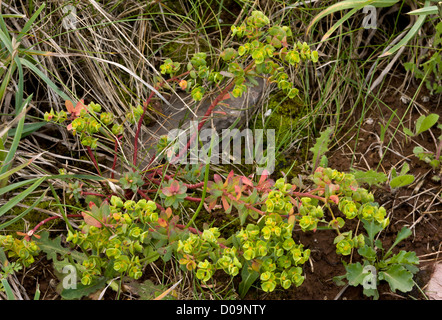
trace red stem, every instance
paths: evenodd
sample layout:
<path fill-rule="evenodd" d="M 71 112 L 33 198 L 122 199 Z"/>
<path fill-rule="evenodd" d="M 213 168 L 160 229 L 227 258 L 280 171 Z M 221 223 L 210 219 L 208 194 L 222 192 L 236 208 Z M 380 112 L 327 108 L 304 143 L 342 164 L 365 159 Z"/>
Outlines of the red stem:
<path fill-rule="evenodd" d="M 24 239 L 27 241 L 31 240 L 30 239 L 35 233 L 38 229 L 39 227 L 48 222 L 52 220 L 58 219 L 62 219 L 64 217 L 60 216 L 53 216 L 43 220 L 36 225 L 32 230 L 28 232 Z M 70 218 L 77 217 L 82 217 L 82 215 L 80 214 L 68 214 L 67 217 L 72 217 Z"/>
<path fill-rule="evenodd" d="M 97 171 L 100 176 L 101 176 L 101 172 L 100 172 L 98 164 L 94 155 L 91 148 L 88 146 L 86 146 L 88 153 Z"/>
<path fill-rule="evenodd" d="M 188 196 L 184 198 L 186 200 L 196 202 L 198 203 L 202 201 L 202 199 L 200 198 L 192 197 Z"/>
<path fill-rule="evenodd" d="M 224 99 L 225 96 L 235 83 L 232 80 L 232 82 L 228 84 L 212 103 L 207 110 L 205 114 L 202 119 L 198 125 L 197 130 L 191 137 L 188 142 L 185 148 L 180 151 L 178 155 L 169 162 L 173 163 L 180 159 L 187 151 L 190 147 L 191 143 L 194 141 L 198 134 L 201 129 L 207 120 L 208 120 L 214 109 L 218 104 L 220 102 Z"/>

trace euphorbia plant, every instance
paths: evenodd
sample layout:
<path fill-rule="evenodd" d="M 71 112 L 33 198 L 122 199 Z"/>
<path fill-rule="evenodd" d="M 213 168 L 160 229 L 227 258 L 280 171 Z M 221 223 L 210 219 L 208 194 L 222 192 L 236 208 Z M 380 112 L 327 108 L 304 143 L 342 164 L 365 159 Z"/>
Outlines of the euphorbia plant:
<path fill-rule="evenodd" d="M 314 171 L 311 177 L 312 187 L 305 191 L 281 178 L 274 182 L 265 172 L 256 183 L 255 178 L 236 175 L 233 171 L 224 178 L 217 174 L 208 182 L 209 166 L 204 167 L 205 181 L 185 183 L 184 178 L 189 173 L 169 170 L 187 151 L 196 134 L 190 137 L 186 147 L 180 150 L 168 149 L 171 142 L 164 136 L 158 143 L 156 156 L 149 165 L 160 158 L 160 154 L 166 154 L 166 165 L 140 169 L 137 162 L 138 142 L 144 115 L 155 94 L 153 90 L 144 103 L 132 108 L 125 118 L 136 126 L 132 170 L 122 174 L 119 180 L 114 180 L 125 192 L 120 195 L 116 187 L 103 194 L 94 193 L 99 200 L 87 203 L 80 216 L 83 220 L 77 230 L 70 229 L 66 240 L 72 248 L 82 252 L 74 257 L 64 248 L 43 238 L 40 244 L 48 256 L 57 253 L 65 256 L 53 263 L 73 263 L 80 274 L 82 286 L 95 288 L 100 281 L 126 276 L 139 280 L 145 266 L 159 258 L 168 261 L 174 256 L 183 270 L 195 272 L 196 277 L 204 282 L 209 282 L 218 269 L 233 277 L 241 275 L 240 293 L 243 297 L 254 281 L 260 280 L 263 291 L 271 292 L 280 286 L 285 289 L 301 285 L 304 279 L 302 265 L 310 258 L 310 251 L 292 239 L 295 227 L 303 232 L 315 232 L 320 228 L 334 230 L 337 234 L 335 239 L 336 251 L 345 256 L 357 248 L 365 248 L 365 238 L 345 229 L 346 220 L 358 218 L 362 221 L 375 221 L 384 229 L 389 223 L 385 210 L 374 203 L 373 195 L 367 190 L 359 187 L 352 175 L 319 166 L 319 158 L 314 161 Z M 197 127 L 199 131 L 221 102 L 244 94 L 249 86 L 257 85 L 257 77 L 266 78 L 291 98 L 298 94 L 284 69 L 285 64 L 295 68 L 302 62 L 318 60 L 318 54 L 305 43 L 293 42 L 292 32 L 288 26 L 269 25 L 270 21 L 262 12 L 254 11 L 242 24 L 232 27 L 233 36 L 238 38 L 240 45 L 225 48 L 220 55 L 219 69 L 213 69 L 207 59 L 216 60 L 203 52 L 195 53 L 187 64 L 182 65 L 167 58 L 160 67 L 161 72 L 168 80 L 160 79 L 154 89 L 164 90 L 177 84 L 180 89 L 189 92 L 196 102 L 207 98 L 210 91 L 215 97 Z M 102 146 L 104 137 L 115 143 L 113 169 L 115 167 L 124 125 L 115 123 L 112 115 L 101 112 L 101 107 L 95 103 L 85 104 L 81 100 L 74 109 L 72 102 L 66 105 L 70 114 L 68 129 L 79 136 L 100 174 L 93 150 Z M 205 227 L 198 231 L 193 217 L 186 226 L 179 209 L 187 201 L 204 202 L 208 211 L 220 209 L 226 214 L 236 214 L 240 219 L 241 229 L 232 231 L 227 239 L 222 238 L 218 227 Z M 66 112 L 46 113 L 46 120 L 61 123 L 68 120 Z M 72 184 L 73 196 L 79 198 L 92 193 L 83 190 L 84 185 Z M 27 235 L 26 241 L 37 232 L 39 225 Z M 196 168 L 194 177 L 199 177 L 202 169 Z M 27 256 L 37 254 L 33 246 Z M 204 196 L 197 197 L 202 187 Z M 160 195 L 152 200 L 151 194 Z"/>

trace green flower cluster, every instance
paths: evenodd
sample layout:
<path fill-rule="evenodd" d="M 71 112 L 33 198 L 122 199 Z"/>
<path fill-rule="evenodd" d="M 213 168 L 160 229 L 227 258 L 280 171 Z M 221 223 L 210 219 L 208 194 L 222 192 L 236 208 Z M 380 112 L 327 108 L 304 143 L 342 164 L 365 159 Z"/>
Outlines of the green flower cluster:
<path fill-rule="evenodd" d="M 277 214 L 272 214 L 264 217 L 257 225 L 250 224 L 236 235 L 243 253 L 242 255 L 245 260 L 254 261 L 258 264 L 259 268 L 262 289 L 267 292 L 273 291 L 279 283 L 286 290 L 293 284 L 300 287 L 304 279 L 300 265 L 304 264 L 309 258 L 310 254 L 310 249 L 303 250 L 303 244 L 296 244 L 292 237 L 293 225 L 286 222 Z"/>
<path fill-rule="evenodd" d="M 323 208 L 320 206 L 315 204 L 317 201 L 314 199 L 306 197 L 301 197 L 301 203 L 299 207 L 300 218 L 298 223 L 302 230 L 303 231 L 308 231 L 315 230 L 320 220 L 324 215 Z"/>
<path fill-rule="evenodd" d="M 210 228 L 203 231 L 201 235 L 193 234 L 187 234 L 186 238 L 178 241 L 177 251 L 179 259 L 179 263 L 188 270 L 193 270 L 197 269 L 196 274 L 197 278 L 205 282 L 209 280 L 217 269 L 221 269 L 231 276 L 236 276 L 242 266 L 237 257 L 237 252 L 235 248 L 225 248 L 221 251 L 218 242 L 220 234 L 218 228 Z"/>
<path fill-rule="evenodd" d="M 121 198 L 112 195 L 110 205 L 106 204 L 101 206 L 101 213 L 105 212 L 101 218 L 99 226 L 87 224 L 85 220 L 80 229 L 73 232 L 68 231 L 67 241 L 79 247 L 85 252 L 90 253 L 87 260 L 83 261 L 81 270 L 82 274 L 81 281 L 83 285 L 87 285 L 91 284 L 95 277 L 103 274 L 109 263 L 113 264 L 113 268 L 117 273 L 127 275 L 135 280 L 142 276 L 142 265 L 140 261 L 146 252 L 143 245 L 150 241 L 148 230 L 150 226 L 149 224 L 158 221 L 158 213 L 155 212 L 156 208 L 155 203 L 151 201 L 141 200 L 137 202 L 130 200 L 123 202 Z M 104 255 L 107 259 L 103 259 Z"/>
<path fill-rule="evenodd" d="M 364 246 L 365 244 L 364 236 L 361 233 L 357 236 L 352 237 L 352 231 L 348 231 L 340 234 L 334 239 L 334 244 L 336 244 L 336 251 L 337 253 L 345 256 L 350 254 L 352 249 L 355 248 L 359 248 Z"/>
<path fill-rule="evenodd" d="M 84 105 L 82 99 L 75 108 L 68 110 L 71 114 L 69 119 L 73 121 L 66 127 L 75 135 L 79 133 L 80 141 L 84 146 L 88 146 L 93 149 L 96 149 L 98 145 L 98 138 L 94 138 L 93 135 L 99 132 L 105 132 L 101 129 L 103 125 L 107 127 L 113 124 L 112 128 L 109 130 L 115 135 L 121 135 L 123 131 L 123 126 L 121 125 L 114 124 L 115 116 L 111 113 L 105 112 L 101 112 L 101 105 L 92 102 L 88 105 Z M 44 117 L 45 121 L 58 123 L 62 123 L 68 119 L 66 111 L 54 112 L 52 108 L 51 111 L 45 113 Z"/>
<path fill-rule="evenodd" d="M 13 237 L 12 235 L 0 235 L 0 245 L 3 249 L 7 253 L 9 258 L 17 258 L 16 262 L 26 267 L 30 266 L 34 261 L 34 256 L 39 254 L 40 250 L 34 241 L 21 240 Z"/>
<path fill-rule="evenodd" d="M 274 186 L 274 190 L 271 191 L 268 195 L 263 210 L 269 213 L 278 213 L 286 215 L 293 213 L 293 205 L 289 196 L 293 189 L 291 184 L 285 183 L 285 180 L 282 178 L 276 181 Z"/>
<path fill-rule="evenodd" d="M 340 201 L 338 206 L 341 212 L 345 215 L 347 219 L 352 219 L 357 217 L 361 220 L 374 221 L 381 225 L 384 229 L 389 223 L 389 219 L 386 215 L 386 209 L 383 207 L 379 207 L 376 203 L 372 202 L 363 202 L 362 204 L 353 200 L 353 198 L 345 197 Z M 367 201 L 371 199 L 372 195 L 370 197 L 363 199 Z M 357 194 L 357 198 L 359 198 L 360 194 Z"/>

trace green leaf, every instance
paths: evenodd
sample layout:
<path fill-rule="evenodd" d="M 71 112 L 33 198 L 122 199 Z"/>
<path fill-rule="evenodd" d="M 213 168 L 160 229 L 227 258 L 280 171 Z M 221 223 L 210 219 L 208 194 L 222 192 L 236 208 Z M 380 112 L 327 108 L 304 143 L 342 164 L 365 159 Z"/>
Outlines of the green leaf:
<path fill-rule="evenodd" d="M 375 261 L 376 257 L 376 253 L 374 249 L 367 245 L 366 245 L 358 249 L 358 253 L 363 257 L 372 262 Z"/>
<path fill-rule="evenodd" d="M 366 229 L 370 242 L 373 243 L 374 239 L 374 238 L 379 232 L 383 230 L 382 226 L 378 223 L 376 223 L 373 219 L 372 221 L 362 220 L 364 225 L 365 230 Z"/>
<path fill-rule="evenodd" d="M 59 261 L 58 255 L 64 256 L 69 255 L 78 263 L 80 264 L 88 258 L 84 253 L 66 248 L 61 245 L 61 237 L 59 236 L 53 239 L 49 239 L 49 232 L 45 231 L 39 234 L 41 239 L 36 239 L 35 241 L 38 246 L 41 250 L 47 254 L 47 259 L 55 262 Z"/>
<path fill-rule="evenodd" d="M 378 276 L 380 280 L 384 280 L 388 282 L 392 291 L 395 292 L 398 290 L 405 292 L 411 291 L 414 285 L 412 273 L 407 270 L 402 266 L 397 264 L 388 268 L 387 270 L 379 272 Z"/>
<path fill-rule="evenodd" d="M 396 237 L 396 239 L 390 248 L 386 253 L 384 257 L 385 260 L 389 255 L 390 255 L 393 248 L 399 243 L 408 237 L 412 234 L 412 232 L 409 228 L 405 227 L 403 227 L 398 233 Z"/>
<path fill-rule="evenodd" d="M 429 130 L 432 126 L 436 124 L 439 119 L 439 115 L 435 114 L 431 114 L 427 116 L 423 115 L 418 118 L 415 125 L 416 127 L 416 131 L 415 135 L 418 135 L 425 131 Z"/>
<path fill-rule="evenodd" d="M 333 128 L 327 128 L 326 130 L 320 133 L 320 137 L 316 140 L 316 142 L 313 147 L 309 149 L 313 154 L 313 158 L 312 160 L 314 166 L 312 170 L 316 170 L 317 166 L 318 166 L 319 160 L 328 150 L 328 146 L 331 140 L 331 135 L 333 132 Z"/>
<path fill-rule="evenodd" d="M 403 175 L 393 178 L 390 182 L 390 186 L 393 190 L 394 189 L 406 186 L 413 183 L 415 179 L 416 178 L 412 175 Z"/>
<path fill-rule="evenodd" d="M 106 284 L 107 278 L 105 277 L 100 277 L 94 281 L 89 285 L 86 286 L 81 283 L 78 283 L 76 289 L 64 289 L 61 293 L 62 298 L 66 299 L 67 300 L 75 300 L 91 294 L 99 290 L 105 286 Z"/>
<path fill-rule="evenodd" d="M 356 170 L 352 170 L 352 173 L 359 184 L 367 183 L 369 186 L 382 184 L 388 180 L 388 178 L 386 174 L 381 172 L 377 172 L 373 170 L 365 171 Z"/>
<path fill-rule="evenodd" d="M 360 285 L 362 284 L 364 279 L 368 274 L 367 272 L 364 272 L 364 268 L 358 261 L 357 263 L 349 264 L 346 268 L 347 273 L 346 276 L 349 283 L 349 285 L 356 286 Z"/>
<path fill-rule="evenodd" d="M 238 292 L 241 298 L 244 298 L 251 286 L 259 277 L 259 273 L 256 271 L 252 270 L 250 266 L 249 267 L 249 262 L 248 262 L 244 264 L 241 272 L 241 276 L 242 280 L 239 285 L 238 290 Z"/>

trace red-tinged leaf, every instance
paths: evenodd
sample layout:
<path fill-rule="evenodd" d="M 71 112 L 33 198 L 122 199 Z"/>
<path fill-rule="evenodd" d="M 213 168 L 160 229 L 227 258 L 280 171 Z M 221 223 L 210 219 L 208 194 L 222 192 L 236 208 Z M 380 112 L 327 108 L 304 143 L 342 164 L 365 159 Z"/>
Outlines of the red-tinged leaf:
<path fill-rule="evenodd" d="M 172 194 L 176 194 L 178 193 L 180 189 L 180 185 L 178 181 L 174 180 L 174 182 L 173 180 L 169 189 Z"/>
<path fill-rule="evenodd" d="M 223 195 L 222 200 L 222 202 L 224 210 L 227 211 L 229 210 L 230 206 L 230 205 L 225 197 Z"/>
<path fill-rule="evenodd" d="M 96 206 L 96 204 L 94 202 L 90 201 L 89 204 L 89 208 L 92 209 L 92 207 Z"/>
<path fill-rule="evenodd" d="M 173 195 L 171 191 L 170 192 L 170 188 L 166 187 L 165 186 L 162 190 L 161 188 L 162 193 L 166 196 L 169 197 Z"/>
<path fill-rule="evenodd" d="M 263 263 L 259 260 L 254 260 L 253 259 L 252 264 L 251 266 L 254 271 L 259 272 L 260 268 L 262 264 Z"/>
<path fill-rule="evenodd" d="M 227 113 L 223 111 L 214 111 L 211 113 L 216 114 L 227 115 Z"/>
<path fill-rule="evenodd" d="M 244 175 L 243 177 L 242 175 L 241 180 L 244 184 L 249 186 L 252 187 L 254 186 L 252 181 L 246 177 Z"/>
<path fill-rule="evenodd" d="M 228 179 L 229 179 L 233 178 L 234 174 L 234 172 L 235 171 L 231 170 L 228 175 L 227 178 Z"/>
<path fill-rule="evenodd" d="M 295 215 L 289 215 L 288 220 L 288 224 L 295 225 L 296 218 Z"/>
<path fill-rule="evenodd" d="M 237 193 L 236 199 L 239 200 L 242 194 L 241 189 L 239 185 L 235 185 L 234 187 L 235 189 L 236 195 Z"/>
<path fill-rule="evenodd" d="M 216 206 L 216 200 L 214 201 L 210 203 L 209 202 L 208 208 L 207 208 L 209 212 Z"/>
<path fill-rule="evenodd" d="M 336 204 L 340 203 L 339 202 L 339 197 L 336 195 L 332 195 L 328 198 Z"/>
<path fill-rule="evenodd" d="M 84 220 L 88 225 L 98 227 L 96 228 L 101 228 L 102 226 L 102 224 L 94 217 L 88 212 L 81 212 L 82 215 Z"/>
<path fill-rule="evenodd" d="M 80 100 L 74 108 L 72 102 L 68 100 L 65 101 L 65 105 L 68 112 L 75 117 L 79 117 L 82 109 L 88 110 L 87 109 L 85 105 L 83 99 Z"/>
<path fill-rule="evenodd" d="M 168 219 L 171 217 L 172 213 L 172 209 L 169 207 L 167 208 L 166 208 L 165 212 Z"/>
<path fill-rule="evenodd" d="M 231 94 L 227 94 L 223 96 L 220 101 L 227 100 L 231 98 L 230 95 Z"/>
<path fill-rule="evenodd" d="M 220 175 L 216 174 L 214 174 L 214 178 L 213 176 L 215 183 L 223 182 L 222 181 L 222 179 Z"/>
<path fill-rule="evenodd" d="M 211 212 L 211 210 L 207 204 L 205 203 L 203 203 L 203 205 L 206 210 L 206 211 Z"/>
<path fill-rule="evenodd" d="M 158 224 L 162 227 L 166 227 L 168 226 L 168 222 L 165 220 L 161 218 L 158 218 Z"/>
<path fill-rule="evenodd" d="M 261 183 L 265 182 L 269 176 L 268 171 L 265 169 L 264 169 L 261 176 L 259 181 L 259 185 L 261 185 Z"/>
<path fill-rule="evenodd" d="M 70 100 L 66 100 L 65 103 L 66 108 L 69 113 L 73 113 L 74 112 L 74 108 L 73 104 Z"/>

